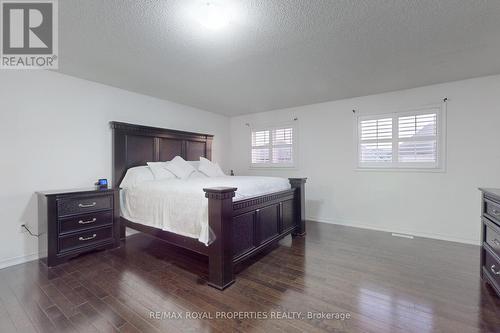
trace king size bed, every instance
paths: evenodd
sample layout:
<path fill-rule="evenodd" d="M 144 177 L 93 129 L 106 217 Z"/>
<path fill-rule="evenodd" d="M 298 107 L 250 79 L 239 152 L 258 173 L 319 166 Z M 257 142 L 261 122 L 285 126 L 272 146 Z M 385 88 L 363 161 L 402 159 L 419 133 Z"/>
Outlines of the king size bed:
<path fill-rule="evenodd" d="M 292 178 L 288 180 L 268 177 L 233 177 L 220 175 L 215 177 L 193 177 L 193 179 L 166 179 L 141 183 L 140 186 L 122 188 L 121 193 L 121 237 L 125 240 L 125 228 L 128 227 L 151 235 L 174 245 L 190 250 L 208 257 L 208 285 L 223 290 L 234 282 L 234 265 L 268 248 L 287 235 L 298 236 L 305 236 L 304 195 L 305 178 Z M 113 187 L 120 187 L 128 170 L 154 162 L 169 161 L 177 156 L 187 161 L 196 161 L 205 158 L 211 160 L 212 135 L 194 133 L 115 122 L 111 122 L 113 133 Z"/>

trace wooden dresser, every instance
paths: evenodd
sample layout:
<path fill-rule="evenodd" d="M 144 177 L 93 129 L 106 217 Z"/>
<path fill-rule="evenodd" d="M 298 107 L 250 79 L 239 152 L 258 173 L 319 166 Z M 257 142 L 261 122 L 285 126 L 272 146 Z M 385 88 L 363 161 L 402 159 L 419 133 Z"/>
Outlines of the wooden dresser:
<path fill-rule="evenodd" d="M 120 246 L 119 231 L 119 196 L 117 190 L 112 189 L 98 190 L 93 188 L 74 190 L 42 192 L 38 192 L 38 208 L 39 216 L 38 220 L 39 244 L 39 253 L 47 253 L 46 262 L 49 267 L 62 263 L 82 253 L 99 249 L 107 249 Z"/>
<path fill-rule="evenodd" d="M 481 253 L 481 275 L 482 279 L 489 283 L 500 297 L 500 189 L 479 188 L 482 192 L 482 227 L 481 242 L 482 246 Z"/>

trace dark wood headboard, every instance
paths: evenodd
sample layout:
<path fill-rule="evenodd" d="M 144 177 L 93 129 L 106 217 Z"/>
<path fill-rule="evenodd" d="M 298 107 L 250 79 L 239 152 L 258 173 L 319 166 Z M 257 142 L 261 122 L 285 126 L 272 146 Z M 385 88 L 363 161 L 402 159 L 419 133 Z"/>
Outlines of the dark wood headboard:
<path fill-rule="evenodd" d="M 113 187 L 118 187 L 129 168 L 144 165 L 152 161 L 168 161 L 178 155 L 182 157 L 186 160 L 198 160 L 200 156 L 211 160 L 213 135 L 195 133 L 123 123 L 119 122 L 110 122 L 113 133 Z"/>

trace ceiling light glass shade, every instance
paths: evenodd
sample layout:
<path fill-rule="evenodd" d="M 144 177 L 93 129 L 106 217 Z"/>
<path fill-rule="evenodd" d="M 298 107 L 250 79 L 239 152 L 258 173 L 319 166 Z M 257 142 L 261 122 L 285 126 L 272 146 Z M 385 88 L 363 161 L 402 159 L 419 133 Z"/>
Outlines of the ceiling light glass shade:
<path fill-rule="evenodd" d="M 221 6 L 208 2 L 200 9 L 199 17 L 198 19 L 200 24 L 207 29 L 214 30 L 219 30 L 224 28 L 228 26 L 230 22 L 230 16 L 227 9 Z"/>
<path fill-rule="evenodd" d="M 229 26 L 236 22 L 238 17 L 235 3 L 228 0 L 195 0 L 187 3 L 184 11 L 193 29 L 200 29 L 203 31 L 216 31 L 227 30 Z"/>

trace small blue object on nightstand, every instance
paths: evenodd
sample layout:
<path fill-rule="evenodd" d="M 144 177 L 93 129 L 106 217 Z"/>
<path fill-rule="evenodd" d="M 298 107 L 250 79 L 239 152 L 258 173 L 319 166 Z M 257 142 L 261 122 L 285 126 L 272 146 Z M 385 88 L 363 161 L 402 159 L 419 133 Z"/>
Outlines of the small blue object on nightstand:
<path fill-rule="evenodd" d="M 99 179 L 97 183 L 95 184 L 98 188 L 99 189 L 108 189 L 108 180 L 106 179 Z"/>

